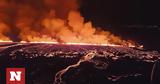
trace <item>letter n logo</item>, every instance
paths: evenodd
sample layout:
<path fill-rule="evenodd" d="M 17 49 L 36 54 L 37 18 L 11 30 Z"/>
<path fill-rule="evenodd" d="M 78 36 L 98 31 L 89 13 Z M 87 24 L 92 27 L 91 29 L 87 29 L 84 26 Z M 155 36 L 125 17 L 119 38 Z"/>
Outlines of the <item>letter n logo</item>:
<path fill-rule="evenodd" d="M 25 84 L 25 68 L 7 68 L 6 75 L 6 84 Z"/>

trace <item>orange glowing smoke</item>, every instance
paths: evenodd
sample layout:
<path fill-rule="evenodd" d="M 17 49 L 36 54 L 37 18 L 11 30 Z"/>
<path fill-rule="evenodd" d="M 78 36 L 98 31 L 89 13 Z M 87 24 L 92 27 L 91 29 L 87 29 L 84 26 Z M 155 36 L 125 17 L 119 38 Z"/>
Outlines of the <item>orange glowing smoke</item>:
<path fill-rule="evenodd" d="M 127 41 L 123 40 L 119 37 L 114 35 L 111 33 L 107 31 L 99 30 L 96 28 L 92 26 L 92 22 L 84 22 L 84 18 L 83 18 L 78 10 L 77 0 L 20 0 L 22 1 L 15 0 L 9 1 L 5 0 L 1 0 L 0 3 L 0 7 L 2 10 L 2 12 L 0 12 L 0 41 L 11 41 L 10 39 L 18 38 L 22 42 L 28 42 L 35 43 L 39 42 L 46 43 L 56 43 L 77 44 L 90 44 L 97 45 L 95 44 L 102 45 L 110 44 L 112 45 L 116 44 L 117 45 L 121 45 L 134 46 L 132 42 Z M 15 37 L 11 37 L 12 33 Z"/>
<path fill-rule="evenodd" d="M 3 42 L 1 41 L 5 42 L 10 41 L 9 37 L 6 36 L 7 32 L 9 32 L 9 28 L 5 23 L 1 22 L 0 23 L 0 42 Z"/>

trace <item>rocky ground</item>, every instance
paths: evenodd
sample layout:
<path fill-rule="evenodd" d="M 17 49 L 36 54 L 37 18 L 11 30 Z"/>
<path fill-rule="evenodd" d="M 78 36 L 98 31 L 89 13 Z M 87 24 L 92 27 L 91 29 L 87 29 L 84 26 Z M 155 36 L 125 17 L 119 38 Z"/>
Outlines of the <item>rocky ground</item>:
<path fill-rule="evenodd" d="M 37 43 L 37 44 L 26 43 L 20 44 L 22 43 L 1 43 L 0 46 L 0 71 L 1 71 L 0 75 L 4 75 L 3 77 L 0 77 L 0 84 L 5 84 L 5 70 L 8 67 L 22 67 L 26 68 L 26 84 L 151 84 L 151 82 L 153 66 L 155 63 L 160 57 L 160 56 L 159 52 L 155 51 L 149 51 L 142 49 L 123 47 L 100 46 L 82 45 L 73 45 L 51 44 L 42 44 Z"/>

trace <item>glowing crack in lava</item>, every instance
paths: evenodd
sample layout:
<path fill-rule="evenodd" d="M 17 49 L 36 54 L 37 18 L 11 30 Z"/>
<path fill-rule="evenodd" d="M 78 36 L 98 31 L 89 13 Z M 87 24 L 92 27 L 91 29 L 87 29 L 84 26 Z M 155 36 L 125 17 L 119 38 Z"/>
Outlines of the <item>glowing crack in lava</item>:
<path fill-rule="evenodd" d="M 42 42 L 30 42 L 22 41 L 19 43 L 29 43 L 36 44 L 40 43 L 45 44 L 53 44 L 66 45 L 85 45 L 98 46 L 120 46 L 118 47 L 122 46 L 120 47 L 124 46 L 124 45 L 110 44 L 99 44 L 85 43 L 66 43 L 52 42 L 44 42 L 46 41 Z M 137 46 L 131 45 L 126 45 L 128 47 L 135 47 Z"/>
<path fill-rule="evenodd" d="M 124 40 L 120 37 L 113 34 L 111 32 L 102 30 L 102 28 L 94 27 L 91 21 L 86 22 L 84 17 L 82 17 L 82 16 L 78 9 L 79 8 L 79 4 L 77 0 L 33 0 L 23 0 L 19 1 L 15 0 L 0 0 L 0 6 L 1 10 L 0 17 L 0 42 L 12 42 L 12 41 L 16 42 L 20 42 L 25 43 L 23 42 L 36 43 L 56 43 L 73 44 L 102 45 L 120 45 L 131 46 L 135 46 L 135 42 L 130 41 L 128 40 Z M 12 18 L 11 15 L 15 15 Z M 5 12 L 8 11 L 10 12 Z"/>
<path fill-rule="evenodd" d="M 64 69 L 56 73 L 55 77 L 54 84 L 63 84 L 62 76 L 71 68 L 73 68 L 77 67 L 83 62 L 91 60 L 93 57 L 94 59 L 94 57 L 96 53 L 96 51 L 92 51 L 90 52 L 86 55 L 81 58 L 76 64 L 71 65 Z"/>

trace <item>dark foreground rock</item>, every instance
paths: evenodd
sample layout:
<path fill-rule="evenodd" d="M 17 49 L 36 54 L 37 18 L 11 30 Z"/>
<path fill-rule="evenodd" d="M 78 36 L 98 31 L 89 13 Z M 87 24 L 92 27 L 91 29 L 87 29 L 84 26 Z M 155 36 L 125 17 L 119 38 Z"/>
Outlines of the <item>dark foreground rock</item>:
<path fill-rule="evenodd" d="M 45 44 L 23 44 L 15 43 L 11 45 L 0 45 L 0 71 L 1 71 L 0 75 L 2 75 L 0 78 L 0 84 L 5 84 L 5 69 L 8 67 L 22 67 L 26 68 L 26 84 L 51 84 L 56 83 L 61 84 L 149 84 L 153 83 L 157 84 L 153 81 L 158 81 L 157 78 L 159 79 L 159 76 L 153 75 L 154 74 L 159 74 L 159 65 L 156 61 L 160 58 L 160 54 L 156 51 L 150 51 L 131 48 L 124 47 L 120 47 L 98 46 L 76 45 L 67 45 Z M 78 66 L 71 67 L 60 76 L 57 76 L 62 80 L 57 80 L 57 82 L 55 83 L 55 77 L 58 72 L 63 70 L 72 65 L 74 65 L 78 63 L 82 58 L 90 52 L 95 52 L 94 57 L 86 60 L 84 60 L 78 64 Z M 156 69 L 153 69 L 153 65 L 155 65 L 156 62 Z"/>

